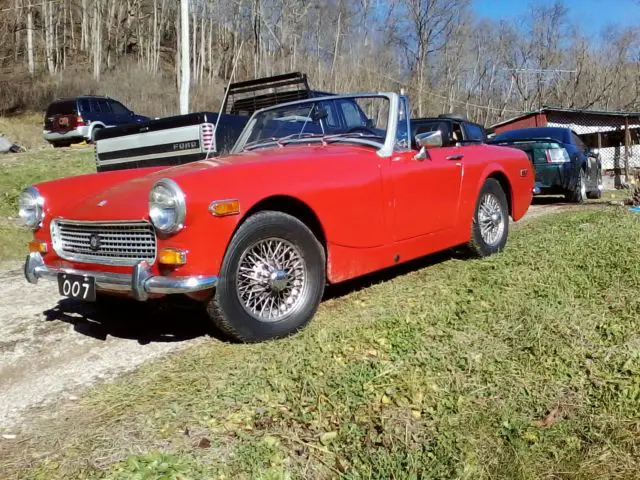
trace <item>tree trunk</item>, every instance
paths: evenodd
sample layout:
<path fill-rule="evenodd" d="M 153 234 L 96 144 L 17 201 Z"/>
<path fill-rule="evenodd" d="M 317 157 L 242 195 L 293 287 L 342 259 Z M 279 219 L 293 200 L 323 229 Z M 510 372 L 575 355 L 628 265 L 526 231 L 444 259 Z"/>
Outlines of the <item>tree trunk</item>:
<path fill-rule="evenodd" d="M 54 74 L 55 68 L 53 53 L 53 37 L 52 4 L 50 0 L 49 0 L 42 3 L 42 9 L 44 21 L 45 45 L 45 54 L 48 71 L 50 74 Z"/>
<path fill-rule="evenodd" d="M 34 59 L 33 32 L 33 15 L 32 11 L 31 2 L 29 2 L 28 10 L 27 15 L 27 47 L 28 65 L 29 72 L 32 76 L 35 71 Z"/>
<path fill-rule="evenodd" d="M 102 6 L 101 4 L 102 0 L 95 0 L 93 35 L 93 76 L 96 81 L 100 80 L 102 56 Z"/>
<path fill-rule="evenodd" d="M 80 49 L 83 51 L 88 51 L 89 47 L 89 33 L 88 35 L 89 28 L 88 21 L 89 23 L 88 4 L 88 0 L 82 0 L 82 15 L 81 32 L 81 36 Z"/>

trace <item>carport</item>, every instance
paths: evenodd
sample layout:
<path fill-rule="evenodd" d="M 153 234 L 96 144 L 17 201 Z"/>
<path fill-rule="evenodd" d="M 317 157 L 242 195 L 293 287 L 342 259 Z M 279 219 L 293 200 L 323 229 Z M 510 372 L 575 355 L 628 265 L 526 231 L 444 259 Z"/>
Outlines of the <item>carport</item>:
<path fill-rule="evenodd" d="M 492 129 L 496 133 L 514 129 L 536 127 L 564 127 L 571 128 L 584 142 L 589 147 L 599 149 L 603 171 L 614 178 L 615 186 L 619 187 L 626 183 L 634 183 L 634 171 L 640 171 L 640 112 L 624 112 L 577 109 L 554 107 L 543 107 L 538 110 L 526 113 L 493 125 Z"/>

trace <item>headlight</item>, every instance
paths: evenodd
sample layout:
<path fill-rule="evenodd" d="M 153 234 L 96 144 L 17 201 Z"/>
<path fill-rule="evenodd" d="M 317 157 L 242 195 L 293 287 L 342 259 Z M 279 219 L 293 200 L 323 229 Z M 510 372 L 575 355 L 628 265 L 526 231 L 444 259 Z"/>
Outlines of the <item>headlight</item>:
<path fill-rule="evenodd" d="M 26 227 L 33 229 L 39 228 L 44 218 L 44 199 L 35 187 L 28 187 L 21 195 L 19 199 L 19 216 Z"/>
<path fill-rule="evenodd" d="M 164 233 L 173 233 L 179 231 L 184 225 L 184 221 L 186 214 L 186 207 L 184 194 L 178 185 L 173 181 L 169 179 L 162 179 L 156 183 L 150 191 L 149 202 L 149 216 L 155 228 Z"/>

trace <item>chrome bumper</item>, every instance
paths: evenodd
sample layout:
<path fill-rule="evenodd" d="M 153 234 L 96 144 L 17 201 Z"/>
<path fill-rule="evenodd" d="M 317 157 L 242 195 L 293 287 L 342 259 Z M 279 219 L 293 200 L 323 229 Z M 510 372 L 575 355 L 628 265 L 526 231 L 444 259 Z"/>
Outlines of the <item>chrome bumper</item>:
<path fill-rule="evenodd" d="M 144 261 L 140 261 L 134 266 L 132 274 L 123 274 L 94 271 L 89 271 L 61 268 L 53 268 L 46 266 L 40 253 L 29 253 L 24 268 L 24 273 L 28 282 L 35 284 L 39 278 L 57 278 L 58 273 L 64 273 L 94 277 L 97 289 L 131 293 L 138 300 L 143 301 L 147 300 L 149 294 L 164 294 L 191 293 L 214 288 L 219 277 L 213 276 L 169 277 L 152 275 L 149 265 Z"/>

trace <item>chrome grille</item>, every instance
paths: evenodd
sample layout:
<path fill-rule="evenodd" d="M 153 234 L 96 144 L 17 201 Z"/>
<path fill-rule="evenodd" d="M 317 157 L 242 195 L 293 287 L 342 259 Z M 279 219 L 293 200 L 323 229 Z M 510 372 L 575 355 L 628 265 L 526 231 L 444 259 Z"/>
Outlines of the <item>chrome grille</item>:
<path fill-rule="evenodd" d="M 61 258 L 72 261 L 112 265 L 132 266 L 142 259 L 153 264 L 156 256 L 156 239 L 153 227 L 149 222 L 120 222 L 104 223 L 61 220 L 54 220 L 51 224 L 51 231 L 54 250 Z"/>

